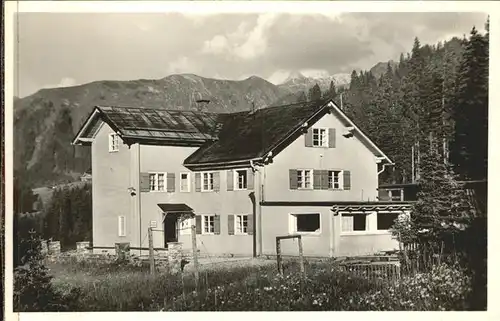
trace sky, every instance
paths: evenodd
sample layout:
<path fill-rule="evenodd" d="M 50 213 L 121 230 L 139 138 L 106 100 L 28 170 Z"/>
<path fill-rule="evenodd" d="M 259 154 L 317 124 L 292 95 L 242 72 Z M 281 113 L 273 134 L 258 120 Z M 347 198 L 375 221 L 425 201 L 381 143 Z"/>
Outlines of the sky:
<path fill-rule="evenodd" d="M 101 80 L 159 79 L 175 73 L 191 73 L 206 77 L 239 80 L 255 75 L 276 83 L 282 82 L 290 72 L 300 71 L 307 76 L 342 73 L 349 73 L 354 69 L 368 69 L 378 62 L 399 59 L 400 53 L 410 51 L 415 37 L 419 38 L 422 44 L 433 44 L 452 37 L 468 35 L 473 26 L 482 31 L 487 18 L 485 13 L 404 13 L 344 13 L 326 12 L 322 14 L 268 13 L 234 13 L 203 15 L 172 13 L 50 13 L 20 13 L 18 19 L 17 80 L 18 86 L 16 96 L 24 97 L 44 88 L 71 86 Z"/>

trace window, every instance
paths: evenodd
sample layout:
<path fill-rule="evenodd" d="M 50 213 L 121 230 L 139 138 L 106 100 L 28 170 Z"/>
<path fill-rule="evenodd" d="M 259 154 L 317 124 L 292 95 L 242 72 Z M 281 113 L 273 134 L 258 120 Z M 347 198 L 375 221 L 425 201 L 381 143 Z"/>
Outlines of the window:
<path fill-rule="evenodd" d="M 165 173 L 149 173 L 149 185 L 150 191 L 164 191 L 166 190 L 165 177 Z"/>
<path fill-rule="evenodd" d="M 342 232 L 362 231 L 366 231 L 367 229 L 367 215 L 365 214 L 342 214 L 342 225 L 341 223 Z"/>
<path fill-rule="evenodd" d="M 341 171 L 328 171 L 328 188 L 331 189 L 341 189 Z"/>
<path fill-rule="evenodd" d="M 118 151 L 118 143 L 119 145 L 118 135 L 114 133 L 110 134 L 109 135 L 109 152 L 114 152 Z"/>
<path fill-rule="evenodd" d="M 313 146 L 318 147 L 328 147 L 328 134 L 327 129 L 323 128 L 313 128 L 313 138 L 312 140 Z"/>
<path fill-rule="evenodd" d="M 203 219 L 202 223 L 203 229 L 203 234 L 211 234 L 215 233 L 215 215 L 203 215 Z"/>
<path fill-rule="evenodd" d="M 236 234 L 247 234 L 248 232 L 248 215 L 235 215 L 235 228 Z"/>
<path fill-rule="evenodd" d="M 306 214 L 291 214 L 292 222 L 292 233 L 320 233 L 320 213 L 308 213 Z"/>
<path fill-rule="evenodd" d="M 213 191 L 214 187 L 214 173 L 212 172 L 202 173 L 202 191 Z"/>
<path fill-rule="evenodd" d="M 247 189 L 247 170 L 237 170 L 236 173 L 236 189 L 241 190 Z"/>
<path fill-rule="evenodd" d="M 378 213 L 377 216 L 377 230 L 389 230 L 392 226 L 399 215 L 399 213 Z"/>
<path fill-rule="evenodd" d="M 297 185 L 299 189 L 311 189 L 312 187 L 312 181 L 311 183 L 312 177 L 312 170 L 297 170 Z"/>
<path fill-rule="evenodd" d="M 126 236 L 126 232 L 125 217 L 123 216 L 119 216 L 118 219 L 118 235 L 119 237 L 123 237 Z"/>
<path fill-rule="evenodd" d="M 388 190 L 388 194 L 390 202 L 391 201 L 402 201 L 402 194 L 400 189 L 396 189 L 392 190 Z"/>
<path fill-rule="evenodd" d="M 189 235 L 191 234 L 191 230 L 193 223 L 193 219 L 189 218 L 184 218 L 186 219 L 181 220 L 179 225 L 180 233 L 178 234 L 185 235 Z"/>
<path fill-rule="evenodd" d="M 180 178 L 180 191 L 183 192 L 189 192 L 190 190 L 190 177 L 189 173 L 181 173 Z"/>

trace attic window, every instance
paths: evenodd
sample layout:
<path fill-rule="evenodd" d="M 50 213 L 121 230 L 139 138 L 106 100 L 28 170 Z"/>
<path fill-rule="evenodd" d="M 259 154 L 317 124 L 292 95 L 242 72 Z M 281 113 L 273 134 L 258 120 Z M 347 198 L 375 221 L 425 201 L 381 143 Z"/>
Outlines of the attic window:
<path fill-rule="evenodd" d="M 119 145 L 118 135 L 115 133 L 111 133 L 113 134 L 109 134 L 109 152 L 117 152 L 118 150 L 118 143 Z"/>
<path fill-rule="evenodd" d="M 328 147 L 328 133 L 326 128 L 313 128 L 313 138 L 312 140 L 313 146 L 318 147 Z"/>

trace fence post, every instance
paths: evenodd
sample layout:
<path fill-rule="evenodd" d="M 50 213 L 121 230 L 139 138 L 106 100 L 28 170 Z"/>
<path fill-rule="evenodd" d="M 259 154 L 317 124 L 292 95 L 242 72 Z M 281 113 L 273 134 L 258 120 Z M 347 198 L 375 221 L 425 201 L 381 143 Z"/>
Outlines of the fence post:
<path fill-rule="evenodd" d="M 149 248 L 149 253 L 150 269 L 150 273 L 154 275 L 155 273 L 155 264 L 154 255 L 153 236 L 152 229 L 150 226 L 148 229 Z"/>
<path fill-rule="evenodd" d="M 280 241 L 279 237 L 276 237 L 276 247 L 277 259 L 277 263 L 278 273 L 281 274 L 283 273 L 282 268 L 281 252 Z"/>
<path fill-rule="evenodd" d="M 304 278 L 305 276 L 305 270 L 304 263 L 303 252 L 302 239 L 300 234 L 298 237 L 299 259 L 300 265 L 300 267 L 301 277 Z"/>
<path fill-rule="evenodd" d="M 192 225 L 191 228 L 192 241 L 193 261 L 194 266 L 195 284 L 197 289 L 198 289 L 199 279 L 199 268 L 197 248 L 196 233 L 196 229 L 195 225 Z"/>

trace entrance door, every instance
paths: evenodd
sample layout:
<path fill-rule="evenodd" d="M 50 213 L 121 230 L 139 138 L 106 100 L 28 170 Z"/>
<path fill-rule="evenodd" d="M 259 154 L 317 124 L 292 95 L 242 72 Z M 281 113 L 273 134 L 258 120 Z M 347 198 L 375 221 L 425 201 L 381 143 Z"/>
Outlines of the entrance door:
<path fill-rule="evenodd" d="M 164 221 L 164 230 L 165 244 L 165 248 L 167 247 L 167 243 L 174 242 L 178 242 L 177 216 L 175 215 L 169 215 L 167 214 Z"/>

